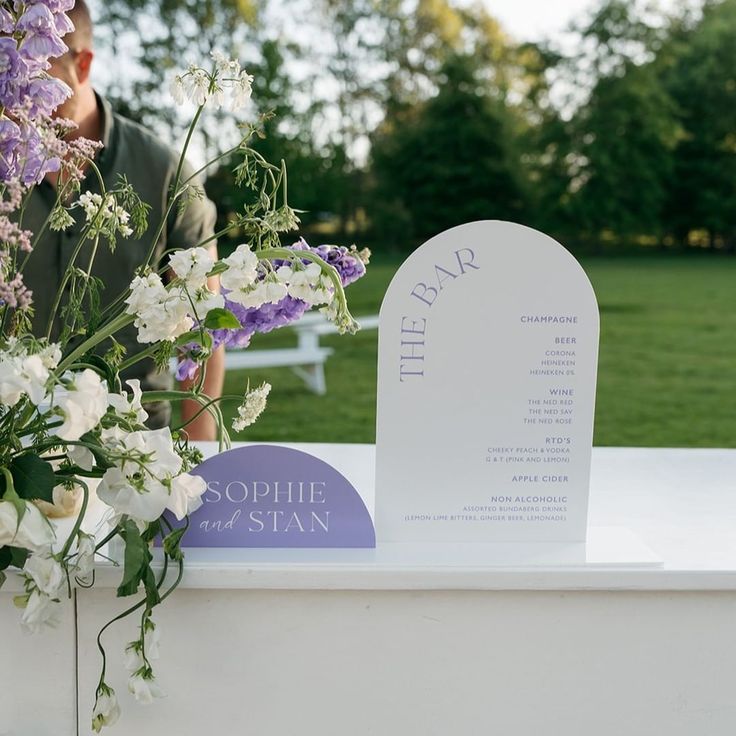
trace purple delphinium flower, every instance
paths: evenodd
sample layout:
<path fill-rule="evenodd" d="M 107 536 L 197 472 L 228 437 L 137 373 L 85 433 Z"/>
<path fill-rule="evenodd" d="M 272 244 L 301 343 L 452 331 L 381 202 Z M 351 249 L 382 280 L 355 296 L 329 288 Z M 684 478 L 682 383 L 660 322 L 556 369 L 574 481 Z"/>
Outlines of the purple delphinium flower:
<path fill-rule="evenodd" d="M 227 299 L 228 290 L 222 290 L 225 297 L 225 308 L 234 314 L 240 323 L 240 328 L 210 331 L 214 349 L 224 344 L 228 348 L 244 348 L 249 346 L 252 336 L 257 333 L 266 333 L 293 323 L 299 320 L 312 305 L 302 300 L 288 295 L 276 303 L 266 303 L 257 308 L 244 306 Z M 337 270 L 343 286 L 349 285 L 365 274 L 366 269 L 357 252 L 341 247 L 330 245 L 323 245 L 313 248 L 301 237 L 297 242 L 287 247 L 295 251 L 309 251 L 317 255 Z M 192 379 L 196 373 L 198 366 L 196 359 L 197 344 L 191 344 L 183 352 L 183 357 L 177 368 L 177 380 Z M 262 270 L 259 278 L 264 279 L 266 273 L 288 263 L 283 259 L 273 259 L 272 269 Z M 310 261 L 306 259 L 301 259 L 306 266 Z"/>
<path fill-rule="evenodd" d="M 21 141 L 21 129 L 16 123 L 6 118 L 0 118 L 0 180 L 4 182 L 8 181 L 16 176 L 17 158 L 17 149 Z"/>
<path fill-rule="evenodd" d="M 343 246 L 321 245 L 311 249 L 311 250 L 321 257 L 324 261 L 335 268 L 340 275 L 342 285 L 346 286 L 356 281 L 364 275 L 366 271 L 365 265 L 355 253 L 351 253 L 349 249 Z"/>
<path fill-rule="evenodd" d="M 0 105 L 8 109 L 16 107 L 21 101 L 21 85 L 27 75 L 27 66 L 19 54 L 15 40 L 11 38 L 3 37 L 0 40 Z"/>
<path fill-rule="evenodd" d="M 33 118 L 42 115 L 48 116 L 73 93 L 67 84 L 60 80 L 52 77 L 46 78 L 38 77 L 30 80 L 21 90 L 21 94 L 28 104 L 28 115 Z"/>
<path fill-rule="evenodd" d="M 25 11 L 16 24 L 16 30 L 26 33 L 19 49 L 21 55 L 35 66 L 41 60 L 45 61 L 48 57 L 57 57 L 62 55 L 68 50 L 57 31 L 57 21 L 50 9 L 43 4 L 39 3 L 27 7 Z"/>

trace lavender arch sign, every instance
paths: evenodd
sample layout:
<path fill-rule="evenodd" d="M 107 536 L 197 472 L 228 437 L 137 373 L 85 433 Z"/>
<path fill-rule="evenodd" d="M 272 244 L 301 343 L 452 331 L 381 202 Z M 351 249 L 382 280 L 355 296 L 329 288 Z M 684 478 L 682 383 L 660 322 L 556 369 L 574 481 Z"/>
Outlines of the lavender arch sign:
<path fill-rule="evenodd" d="M 588 278 L 573 256 L 552 238 L 522 225 L 498 221 L 481 221 L 453 228 L 429 240 L 405 261 L 391 283 L 380 310 L 376 472 L 376 527 L 379 541 L 473 542 L 492 541 L 585 541 L 597 366 L 599 319 L 596 299 Z"/>
<path fill-rule="evenodd" d="M 375 548 L 375 533 L 370 515 L 358 492 L 344 476 L 324 461 L 300 450 L 272 445 L 255 445 L 234 449 L 209 458 L 191 472 L 207 480 L 207 490 L 203 497 L 204 504 L 190 516 L 190 529 L 183 539 L 186 547 L 309 548 Z"/>

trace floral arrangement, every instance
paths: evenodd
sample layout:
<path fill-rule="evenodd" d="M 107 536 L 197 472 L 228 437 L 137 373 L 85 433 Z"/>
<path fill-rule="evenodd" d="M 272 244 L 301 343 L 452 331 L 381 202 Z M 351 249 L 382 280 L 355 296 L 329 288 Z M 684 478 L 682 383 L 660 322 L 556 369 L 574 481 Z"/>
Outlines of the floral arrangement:
<path fill-rule="evenodd" d="M 237 62 L 213 51 L 211 68 L 192 66 L 173 80 L 174 99 L 197 104 L 163 220 L 153 231 L 149 256 L 126 291 L 100 309 L 100 284 L 90 275 L 97 247 L 113 247 L 118 239 L 147 232 L 147 208 L 124 179 L 101 194 L 80 191 L 88 171 L 102 181 L 94 159 L 100 144 L 82 139 L 64 140 L 74 123 L 54 117 L 54 109 L 72 93 L 64 83 L 48 75 L 49 59 L 67 51 L 61 38 L 73 28 L 66 13 L 73 0 L 18 0 L 0 3 L 0 251 L 0 586 L 11 568 L 20 572 L 25 592 L 15 598 L 23 627 L 32 632 L 54 623 L 73 587 L 93 585 L 96 560 L 116 537 L 124 549 L 118 596 L 142 596 L 121 615 L 140 614 L 139 637 L 127 646 L 125 655 L 130 691 L 144 703 L 161 693 L 151 665 L 158 655 L 158 629 L 151 614 L 181 580 L 184 556 L 180 546 L 189 514 L 200 506 L 205 481 L 189 472 L 202 458 L 198 449 L 188 444 L 185 428 L 149 430 L 145 427 L 148 401 L 193 399 L 218 420 L 220 450 L 230 443 L 219 404 L 223 397 L 207 397 L 202 389 L 207 359 L 219 345 L 246 347 L 253 335 L 292 323 L 315 305 L 344 333 L 358 329 L 349 313 L 343 288 L 364 274 L 367 252 L 332 246 L 311 247 L 302 239 L 284 248 L 281 235 L 298 227 L 298 215 L 288 204 L 285 167 L 271 165 L 250 144 L 258 124 L 245 126 L 242 141 L 203 168 L 227 156 L 238 155 L 237 179 L 254 192 L 254 200 L 233 223 L 247 240 L 228 257 L 214 261 L 204 242 L 170 254 L 167 264 L 150 263 L 167 215 L 197 194 L 195 177 L 184 178 L 181 170 L 191 136 L 205 105 L 242 107 L 250 97 L 252 79 Z M 23 267 L 40 234 L 23 229 L 24 201 L 49 172 L 58 172 L 57 201 L 44 228 L 67 229 L 77 208 L 86 224 L 62 281 L 52 317 L 63 316 L 64 327 L 57 342 L 29 332 L 34 297 L 23 282 Z M 137 380 L 121 385 L 120 371 L 146 357 L 165 367 L 177 352 L 181 356 L 178 377 L 198 377 L 192 390 L 142 391 Z M 105 680 L 104 627 L 98 638 L 103 663 L 91 725 L 96 732 L 116 721 L 120 712 L 115 694 Z M 269 384 L 246 391 L 232 428 L 239 431 L 253 423 L 265 407 Z M 85 516 L 93 493 L 108 507 L 106 532 L 102 538 L 84 530 Z M 115 332 L 132 323 L 137 327 L 140 352 L 126 356 L 114 339 Z M 71 533 L 58 540 L 53 516 L 72 516 Z M 83 243 L 92 244 L 92 260 L 82 264 L 77 262 Z M 158 538 L 162 547 L 161 565 L 154 565 L 151 546 Z M 223 293 L 210 291 L 207 279 L 219 274 Z M 179 570 L 173 584 L 165 576 L 169 565 Z M 62 308 L 61 293 L 66 289 L 75 296 Z"/>

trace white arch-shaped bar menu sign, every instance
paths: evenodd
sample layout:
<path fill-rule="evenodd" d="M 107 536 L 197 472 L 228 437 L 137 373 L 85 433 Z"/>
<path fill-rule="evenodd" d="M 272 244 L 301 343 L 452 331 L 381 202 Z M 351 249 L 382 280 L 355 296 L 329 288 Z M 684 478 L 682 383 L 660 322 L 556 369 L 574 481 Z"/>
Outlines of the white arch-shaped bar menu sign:
<path fill-rule="evenodd" d="M 378 541 L 451 542 L 516 541 L 585 541 L 599 335 L 599 315 L 595 295 L 585 272 L 571 254 L 552 238 L 522 225 L 499 221 L 480 221 L 453 228 L 429 240 L 408 258 L 391 281 L 380 311 L 377 425 L 376 530 Z"/>

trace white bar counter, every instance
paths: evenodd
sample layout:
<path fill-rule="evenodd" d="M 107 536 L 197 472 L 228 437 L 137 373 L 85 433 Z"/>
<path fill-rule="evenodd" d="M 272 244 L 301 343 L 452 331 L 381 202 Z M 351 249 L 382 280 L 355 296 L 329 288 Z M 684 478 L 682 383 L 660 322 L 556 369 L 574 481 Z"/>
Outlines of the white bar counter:
<path fill-rule="evenodd" d="M 477 736 L 494 733 L 512 736 L 659 736 L 732 736 L 736 731 L 736 475 L 736 450 L 595 448 L 593 455 L 590 514 L 591 542 L 587 551 L 576 545 L 521 552 L 489 545 L 380 545 L 377 550 L 188 550 L 184 583 L 155 616 L 163 635 L 156 677 L 169 697 L 144 708 L 128 697 L 122 665 L 124 643 L 134 637 L 132 621 L 119 622 L 106 633 L 109 681 L 122 699 L 123 717 L 110 733 L 141 736 L 165 733 L 271 736 Z M 90 735 L 89 718 L 99 665 L 95 642 L 96 631 L 127 604 L 111 595 L 121 570 L 104 570 L 95 589 L 77 592 L 79 734 Z M 0 691 L 0 736 L 72 736 L 56 705 L 37 714 L 37 729 L 2 722 L 11 693 L 24 685 L 4 665 Z M 331 461 L 361 492 L 372 485 L 372 446 L 292 445 Z M 18 619 L 7 592 L 0 594 L 0 621 L 7 633 Z M 21 658 L 38 641 L 18 635 L 10 638 L 10 658 Z M 49 699 L 69 697 L 63 688 Z M 69 678 L 74 679 L 74 661 L 68 662 Z"/>

